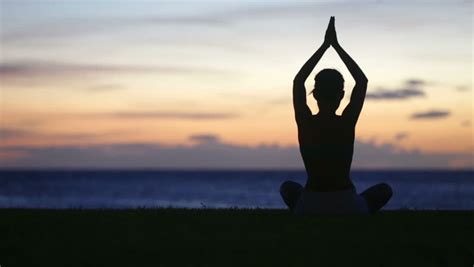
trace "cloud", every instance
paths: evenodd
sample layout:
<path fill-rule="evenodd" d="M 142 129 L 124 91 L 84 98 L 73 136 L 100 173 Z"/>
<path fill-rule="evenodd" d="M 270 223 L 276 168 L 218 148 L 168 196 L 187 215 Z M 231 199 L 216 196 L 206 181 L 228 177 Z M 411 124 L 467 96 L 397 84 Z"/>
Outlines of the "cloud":
<path fill-rule="evenodd" d="M 10 161 L 27 157 L 30 155 L 28 153 L 22 150 L 8 149 L 0 149 L 0 168 L 2 165 L 2 160 L 5 161 Z"/>
<path fill-rule="evenodd" d="M 17 139 L 23 139 L 25 138 L 33 140 L 51 143 L 60 142 L 91 141 L 97 140 L 97 138 L 105 138 L 121 136 L 121 135 L 134 133 L 131 131 L 111 131 L 91 133 L 83 132 L 46 132 L 34 130 L 29 130 L 17 128 L 0 127 L 0 145 L 9 141 Z"/>
<path fill-rule="evenodd" d="M 401 88 L 393 89 L 377 88 L 377 91 L 367 93 L 366 99 L 373 100 L 405 100 L 410 98 L 423 97 L 426 95 L 424 91 L 421 87 L 427 84 L 425 81 L 418 79 L 408 79 Z"/>
<path fill-rule="evenodd" d="M 144 72 L 175 73 L 186 73 L 203 72 L 207 73 L 216 71 L 221 72 L 213 69 L 208 69 L 199 67 L 177 66 L 162 66 L 152 65 L 148 66 L 136 65 L 126 65 L 88 64 L 81 63 L 59 62 L 35 61 L 28 61 L 26 62 L 21 62 L 3 63 L 0 67 L 0 74 L 4 75 L 25 74 L 41 74 L 46 72 L 48 74 L 53 73 L 73 73 L 77 74 L 84 73 L 82 74 L 91 73 L 105 73 L 109 72 L 113 73 Z"/>
<path fill-rule="evenodd" d="M 394 144 L 389 143 L 377 145 L 369 140 L 369 142 L 357 141 L 355 147 L 353 166 L 360 168 L 398 168 L 402 169 L 421 168 L 451 168 L 455 167 L 468 168 L 474 168 L 474 163 L 472 160 L 472 154 L 468 153 L 426 153 L 415 150 L 406 150 L 397 148 Z"/>
<path fill-rule="evenodd" d="M 101 85 L 96 85 L 88 87 L 85 87 L 84 90 L 94 92 L 103 92 L 114 91 L 123 89 L 125 88 L 121 85 L 115 84 L 99 84 Z"/>
<path fill-rule="evenodd" d="M 456 86 L 456 90 L 462 92 L 466 92 L 470 91 L 471 87 L 467 85 L 459 85 L 461 86 Z"/>
<path fill-rule="evenodd" d="M 247 21 L 253 19 L 260 19 L 268 17 L 280 19 L 285 18 L 315 18 L 315 12 L 319 12 L 324 14 L 336 12 L 343 14 L 348 18 L 355 16 L 354 10 L 367 10 L 367 6 L 372 6 L 372 1 L 362 4 L 355 1 L 326 1 L 286 3 L 277 1 L 272 3 L 268 2 L 262 3 L 251 1 L 247 1 L 237 4 L 227 1 L 212 4 L 212 8 L 196 8 L 196 12 L 191 13 L 193 5 L 185 8 L 181 3 L 167 3 L 162 1 L 150 2 L 149 10 L 168 10 L 161 14 L 149 15 L 149 11 L 142 14 L 131 13 L 126 16 L 114 11 L 113 1 L 109 3 L 94 4 L 95 10 L 112 10 L 112 12 L 106 12 L 99 16 L 86 8 L 75 8 L 81 11 L 76 13 L 73 19 L 60 16 L 50 16 L 40 13 L 44 23 L 35 19 L 35 24 L 28 27 L 21 27 L 5 34 L 2 38 L 4 42 L 19 41 L 23 42 L 29 39 L 45 39 L 57 37 L 69 38 L 81 35 L 98 33 L 107 34 L 125 29 L 138 28 L 150 23 L 154 26 L 171 25 L 200 26 L 218 26 L 240 21 Z M 417 26 L 424 26 L 426 25 L 409 19 L 402 21 L 389 18 L 379 21 L 378 26 L 395 27 L 404 29 L 408 27 L 412 29 Z M 50 3 L 49 10 L 59 12 L 63 11 Z M 35 11 L 33 4 L 22 8 L 26 11 Z M 183 11 L 178 14 L 172 10 L 178 8 Z M 48 6 L 46 2 L 41 6 Z M 140 5 L 145 4 L 141 1 Z"/>
<path fill-rule="evenodd" d="M 70 73 L 79 74 L 97 73 L 110 72 L 145 72 L 161 70 L 170 71 L 175 71 L 175 69 L 170 70 L 143 66 L 131 66 L 109 65 L 87 64 L 56 62 L 36 61 L 24 61 L 22 62 L 16 62 L 2 63 L 0 66 L 0 75 L 7 78 L 11 76 L 36 75 L 47 75 L 56 74 L 58 75 Z"/>
<path fill-rule="evenodd" d="M 189 120 L 193 121 L 226 120 L 231 120 L 240 117 L 240 114 L 231 112 L 201 112 L 197 111 L 193 112 L 177 111 L 144 111 L 142 112 L 114 112 L 92 113 L 43 113 L 41 117 L 46 118 L 49 122 L 57 120 L 60 121 L 81 120 L 102 119 L 108 120 L 112 119 L 123 120 Z M 30 138 L 47 140 L 66 139 L 84 139 L 102 137 L 106 135 L 116 136 L 118 134 L 125 134 L 125 132 L 81 133 L 71 133 L 43 132 L 26 129 L 43 124 L 45 120 L 41 121 L 35 121 L 36 125 L 31 125 L 30 122 L 24 124 L 24 128 L 16 128 L 0 126 L 0 140 L 16 138 Z M 192 141 L 198 141 L 197 138 Z M 206 137 L 210 139 L 212 137 Z"/>
<path fill-rule="evenodd" d="M 446 117 L 450 115 L 450 112 L 445 110 L 432 110 L 424 112 L 413 113 L 410 118 L 413 119 L 417 120 L 422 119 L 437 119 Z"/>
<path fill-rule="evenodd" d="M 400 141 L 405 139 L 409 137 L 409 134 L 406 132 L 400 132 L 395 135 L 395 139 L 396 141 Z"/>
<path fill-rule="evenodd" d="M 426 82 L 424 80 L 418 79 L 410 79 L 406 81 L 406 84 L 412 86 L 421 86 L 426 85 Z"/>
<path fill-rule="evenodd" d="M 222 14 L 192 15 L 143 15 L 134 17 L 126 16 L 118 17 L 111 14 L 108 16 L 92 16 L 86 13 L 78 13 L 77 15 L 81 17 L 80 21 L 73 20 L 65 18 L 50 18 L 42 23 L 28 26 L 18 29 L 2 32 L 2 42 L 9 44 L 24 44 L 34 40 L 34 43 L 41 43 L 45 40 L 53 40 L 56 44 L 58 39 L 80 37 L 98 34 L 116 34 L 122 31 L 149 25 L 171 25 L 216 26 L 224 25 L 230 22 L 230 18 Z"/>
<path fill-rule="evenodd" d="M 170 24 L 177 25 L 181 24 L 188 25 L 221 25 L 226 24 L 230 22 L 230 18 L 227 18 L 223 16 L 189 16 L 191 15 L 185 16 L 182 15 L 178 16 L 159 16 L 145 17 L 134 20 L 137 22 L 141 22 L 157 24 L 161 25 L 166 24 Z"/>
<path fill-rule="evenodd" d="M 0 77 L 3 83 L 22 83 L 33 84 L 49 82 L 59 79 L 65 79 L 76 78 L 82 81 L 86 77 L 95 77 L 101 75 L 106 75 L 119 74 L 124 75 L 133 73 L 150 74 L 156 75 L 163 74 L 184 74 L 195 73 L 208 74 L 219 73 L 223 75 L 224 71 L 198 67 L 182 66 L 169 66 L 165 65 L 161 66 L 153 65 L 148 66 L 138 65 L 124 65 L 85 63 L 57 62 L 41 61 L 20 61 L 16 62 L 8 62 L 0 64 Z"/>
<path fill-rule="evenodd" d="M 425 94 L 422 90 L 418 89 L 407 88 L 403 89 L 394 89 L 396 90 L 379 89 L 373 93 L 368 93 L 366 96 L 367 99 L 378 100 L 402 100 L 417 97 L 421 97 L 425 96 Z"/>
<path fill-rule="evenodd" d="M 218 136 L 217 135 L 209 134 L 195 134 L 197 135 L 192 135 L 188 138 L 192 141 L 194 141 L 201 144 L 217 143 L 220 141 Z"/>
<path fill-rule="evenodd" d="M 18 137 L 23 137 L 30 136 L 34 134 L 34 132 L 28 130 L 16 128 L 7 128 L 4 127 L 0 128 L 0 140 L 3 140 Z"/>
<path fill-rule="evenodd" d="M 236 169 L 248 168 L 273 169 L 303 169 L 301 157 L 297 146 L 262 145 L 254 146 L 244 146 L 231 144 L 223 142 L 214 134 L 198 134 L 188 137 L 198 143 L 193 145 L 182 145 L 170 146 L 158 144 L 148 144 L 139 143 L 83 146 L 25 147 L 17 146 L 0 149 L 4 156 L 0 161 L 0 167 L 7 168 L 161 168 L 175 168 Z M 463 163 L 462 167 L 474 168 L 470 154 L 453 153 L 435 154 L 430 154 L 412 150 L 401 150 L 390 144 L 377 145 L 372 142 L 356 141 L 353 168 L 445 168 L 456 167 L 459 162 Z M 7 157 L 9 152 L 15 153 L 16 157 Z"/>
<path fill-rule="evenodd" d="M 470 127 L 471 125 L 471 121 L 469 120 L 465 120 L 461 122 L 461 126 L 464 127 Z"/>
<path fill-rule="evenodd" d="M 80 116 L 100 118 L 109 118 L 132 119 L 172 119 L 195 120 L 209 120 L 230 119 L 238 117 L 238 114 L 234 113 L 216 112 L 190 112 L 168 111 L 148 111 L 144 112 L 117 112 L 105 113 L 79 114 L 76 115 Z"/>

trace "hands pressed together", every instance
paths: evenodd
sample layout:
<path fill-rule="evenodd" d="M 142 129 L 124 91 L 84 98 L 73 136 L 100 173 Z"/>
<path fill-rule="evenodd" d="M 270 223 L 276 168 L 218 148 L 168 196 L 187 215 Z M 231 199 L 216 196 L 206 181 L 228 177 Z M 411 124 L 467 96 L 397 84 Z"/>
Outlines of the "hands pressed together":
<path fill-rule="evenodd" d="M 326 32 L 324 41 L 323 45 L 327 47 L 331 46 L 332 45 L 333 47 L 339 45 L 338 43 L 337 36 L 335 28 L 335 17 L 333 16 L 331 16 Z"/>

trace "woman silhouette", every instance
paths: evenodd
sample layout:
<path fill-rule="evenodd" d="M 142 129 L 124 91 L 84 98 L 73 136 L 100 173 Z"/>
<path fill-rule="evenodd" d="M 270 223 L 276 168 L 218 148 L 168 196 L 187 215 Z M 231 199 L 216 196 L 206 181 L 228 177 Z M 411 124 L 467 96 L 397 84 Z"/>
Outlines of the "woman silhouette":
<path fill-rule="evenodd" d="M 372 213 L 380 209 L 388 202 L 392 195 L 391 187 L 387 184 L 383 183 L 375 185 L 360 194 L 356 193 L 355 188 L 350 178 L 350 169 L 352 160 L 355 134 L 355 127 L 365 99 L 368 80 L 360 68 L 338 43 L 335 28 L 335 18 L 331 17 L 326 33 L 324 42 L 321 46 L 303 66 L 294 79 L 293 86 L 293 103 L 298 131 L 298 138 L 300 151 L 308 177 L 305 187 L 293 181 L 285 181 L 280 188 L 280 192 L 284 201 L 291 210 L 299 214 L 318 213 Z M 312 114 L 306 102 L 306 91 L 304 83 L 324 53 L 331 45 L 344 63 L 353 77 L 356 83 L 351 96 L 350 102 L 344 110 L 341 116 L 335 114 L 344 95 L 344 78 L 336 69 L 323 69 L 315 77 L 315 85 L 311 93 L 317 102 L 319 111 L 316 115 Z"/>

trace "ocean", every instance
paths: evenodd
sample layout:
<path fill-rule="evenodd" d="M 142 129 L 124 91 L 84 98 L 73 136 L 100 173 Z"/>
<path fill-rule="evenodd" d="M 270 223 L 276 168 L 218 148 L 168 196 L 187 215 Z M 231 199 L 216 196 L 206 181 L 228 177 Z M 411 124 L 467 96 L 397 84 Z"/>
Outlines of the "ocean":
<path fill-rule="evenodd" d="M 286 208 L 279 194 L 279 186 L 283 181 L 288 180 L 304 183 L 306 178 L 305 171 L 280 170 L 258 171 L 251 170 L 219 171 L 204 171 L 200 170 L 180 171 L 169 170 L 151 171 L 123 170 L 119 171 L 101 170 L 10 171 L 2 170 L 0 174 L 0 207 L 43 208 L 61 209 L 66 208 L 112 208 L 116 209 L 131 208 L 181 207 L 188 208 Z M 474 171 L 442 171 L 436 170 L 398 171 L 382 171 L 354 171 L 350 174 L 359 193 L 376 183 L 385 182 L 392 186 L 395 195 L 384 209 L 421 209 L 470 210 L 474 209 Z"/>

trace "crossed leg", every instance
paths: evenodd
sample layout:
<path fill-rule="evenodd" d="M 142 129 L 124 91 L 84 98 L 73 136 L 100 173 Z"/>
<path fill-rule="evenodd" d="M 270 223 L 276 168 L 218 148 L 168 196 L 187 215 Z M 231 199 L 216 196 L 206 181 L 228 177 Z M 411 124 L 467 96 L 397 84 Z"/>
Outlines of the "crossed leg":
<path fill-rule="evenodd" d="M 370 213 L 374 213 L 381 209 L 382 207 L 386 205 L 392 196 L 393 193 L 391 188 L 388 184 L 384 183 L 379 183 L 367 189 L 363 192 L 360 195 L 366 200 L 368 207 Z"/>
<path fill-rule="evenodd" d="M 286 181 L 281 184 L 280 189 L 280 193 L 286 205 L 288 206 L 291 211 L 293 211 L 298 201 L 303 190 L 303 186 L 301 184 L 291 181 Z"/>
<path fill-rule="evenodd" d="M 379 183 L 367 189 L 363 192 L 360 195 L 366 200 L 368 207 L 370 213 L 375 213 L 388 203 L 391 198 L 393 193 L 391 188 L 388 184 L 384 183 Z M 301 184 L 291 181 L 286 181 L 281 184 L 280 189 L 280 193 L 285 203 L 291 211 L 293 211 L 298 201 L 303 190 L 303 186 Z"/>

